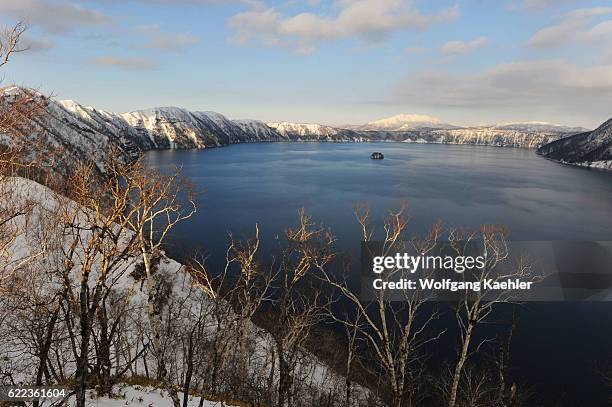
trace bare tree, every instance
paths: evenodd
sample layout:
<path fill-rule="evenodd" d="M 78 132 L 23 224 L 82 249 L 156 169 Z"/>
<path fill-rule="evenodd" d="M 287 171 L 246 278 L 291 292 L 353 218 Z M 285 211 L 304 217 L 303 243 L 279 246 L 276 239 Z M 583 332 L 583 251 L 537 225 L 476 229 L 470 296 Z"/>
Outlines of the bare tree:
<path fill-rule="evenodd" d="M 23 22 L 19 22 L 11 27 L 0 27 L 0 67 L 6 65 L 9 61 L 12 54 L 27 50 L 29 48 L 22 45 L 22 38 L 25 31 L 29 28 L 28 25 Z"/>
<path fill-rule="evenodd" d="M 537 278 L 530 264 L 523 257 L 519 257 L 516 263 L 510 262 L 510 250 L 507 237 L 508 233 L 504 226 L 484 225 L 479 230 L 473 231 L 457 229 L 451 230 L 449 234 L 449 240 L 457 255 L 468 253 L 471 247 L 478 246 L 484 259 L 484 267 L 476 269 L 472 278 L 481 282 L 488 280 L 493 284 L 499 282 L 504 282 L 510 279 L 519 279 L 523 281 L 535 281 Z M 467 289 L 463 291 L 461 298 L 456 307 L 455 314 L 460 333 L 460 346 L 458 358 L 453 370 L 453 378 L 449 388 L 448 407 L 454 407 L 457 403 L 457 397 L 461 383 L 463 370 L 468 359 L 485 345 L 491 342 L 495 338 L 481 338 L 475 341 L 475 331 L 477 327 L 492 317 L 494 309 L 501 304 L 511 304 L 517 301 L 511 290 L 499 290 L 493 289 L 482 283 L 482 288 L 478 291 Z"/>
<path fill-rule="evenodd" d="M 40 383 L 45 370 L 47 355 L 51 340 L 52 329 L 45 332 L 39 321 L 50 317 L 49 325 L 54 325 L 57 318 L 57 312 L 46 313 L 47 308 L 56 309 L 51 298 L 39 299 L 38 306 L 31 307 L 24 292 L 36 297 L 41 293 L 28 283 L 33 282 L 23 278 L 20 274 L 29 272 L 29 266 L 45 253 L 46 247 L 42 239 L 40 245 L 32 245 L 31 250 L 16 250 L 16 245 L 26 241 L 31 243 L 29 236 L 34 231 L 31 224 L 32 218 L 36 219 L 35 206 L 27 186 L 12 176 L 23 174 L 36 167 L 37 163 L 31 152 L 31 148 L 36 146 L 36 142 L 28 138 L 29 123 L 40 113 L 42 104 L 35 96 L 34 92 L 21 91 L 3 92 L 0 102 L 0 293 L 5 299 L 3 310 L 9 313 L 0 316 L 0 327 L 11 331 L 10 326 L 15 328 L 14 337 L 6 338 L 6 346 L 13 344 L 21 337 L 16 333 L 28 331 L 35 336 L 21 336 L 24 345 L 29 343 L 32 347 L 26 345 L 25 353 L 34 348 L 40 361 L 36 375 L 36 382 Z M 22 44 L 22 37 L 28 26 L 20 22 L 11 27 L 0 27 L 0 67 L 5 67 L 13 54 L 25 50 Z M 12 324 L 18 315 L 24 316 L 23 324 Z M 37 314 L 41 320 L 33 321 L 30 317 Z M 10 375 L 10 368 L 5 371 Z"/>
<path fill-rule="evenodd" d="M 265 266 L 259 257 L 259 248 L 260 242 L 259 229 L 256 224 L 254 235 L 249 239 L 237 240 L 230 234 L 223 269 L 211 272 L 202 260 L 193 259 L 187 269 L 195 284 L 207 297 L 196 301 L 209 305 L 200 307 L 199 317 L 185 324 L 189 326 L 185 331 L 193 332 L 186 341 L 187 345 L 184 352 L 187 370 L 182 386 L 186 392 L 191 386 L 190 379 L 198 380 L 205 390 L 214 394 L 221 394 L 231 387 L 231 396 L 257 404 L 265 401 L 262 382 L 264 377 L 256 372 L 263 371 L 265 365 L 257 354 L 255 345 L 261 332 L 253 326 L 252 319 L 272 301 L 272 284 L 275 278 L 274 271 Z M 193 345 L 194 341 L 205 345 L 205 351 Z M 199 333 L 204 326 L 206 335 Z M 196 326 L 193 321 L 201 321 Z"/>
<path fill-rule="evenodd" d="M 274 266 L 276 277 L 274 284 L 275 295 L 272 311 L 274 321 L 269 330 L 274 342 L 278 364 L 279 380 L 276 404 L 280 407 L 293 405 L 294 373 L 305 342 L 312 329 L 324 319 L 331 304 L 330 293 L 318 284 L 314 274 L 316 270 L 325 270 L 335 257 L 334 238 L 330 231 L 321 225 L 316 225 L 303 209 L 299 212 L 299 225 L 295 228 L 289 228 L 286 232 L 287 246 Z"/>
<path fill-rule="evenodd" d="M 153 351 L 157 359 L 157 378 L 162 382 L 169 382 L 167 378 L 168 372 L 166 364 L 166 357 L 162 350 L 160 332 L 161 328 L 160 307 L 157 306 L 162 299 L 159 295 L 154 275 L 153 260 L 161 255 L 164 244 L 169 233 L 178 223 L 190 218 L 197 211 L 192 188 L 182 176 L 178 167 L 173 173 L 166 175 L 158 171 L 147 169 L 141 160 L 124 167 L 117 167 L 110 172 L 118 171 L 116 177 L 126 184 L 123 188 L 128 192 L 130 212 L 124 215 L 122 221 L 127 223 L 134 232 L 145 272 L 148 297 L 148 306 L 152 335 Z M 173 386 L 167 385 L 175 407 L 179 407 L 180 402 Z"/>
<path fill-rule="evenodd" d="M 5 135 L 9 139 L 0 141 L 0 175 L 4 176 L 27 173 L 28 170 L 32 171 L 38 167 L 35 152 L 39 142 L 31 137 L 32 121 L 41 114 L 46 104 L 46 99 L 36 92 L 32 90 L 15 87 L 8 90 L 3 90 L 0 100 L 0 135 Z M 0 69 L 8 64 L 12 56 L 16 53 L 25 51 L 29 48 L 23 45 L 23 35 L 29 27 L 24 22 L 19 22 L 10 27 L 0 26 Z"/>
<path fill-rule="evenodd" d="M 352 405 L 353 369 L 355 363 L 359 356 L 359 347 L 360 337 L 358 336 L 359 332 L 360 323 L 362 316 L 359 310 L 356 309 L 353 323 L 347 320 L 345 324 L 346 350 L 347 348 L 345 371 L 345 404 L 347 407 Z"/>
<path fill-rule="evenodd" d="M 26 191 L 19 191 L 18 185 L 11 178 L 20 170 L 33 167 L 37 164 L 29 152 L 33 142 L 28 143 L 26 134 L 30 120 L 40 113 L 41 104 L 37 103 L 32 93 L 20 91 L 0 98 L 0 292 L 4 279 L 42 253 L 31 253 L 25 256 L 15 256 L 15 252 L 12 248 L 18 236 L 21 236 L 27 221 L 27 216 L 32 210 L 32 202 L 28 199 Z M 21 45 L 22 36 L 28 26 L 20 22 L 11 27 L 0 27 L 0 68 L 8 63 L 12 54 L 25 50 Z"/>
<path fill-rule="evenodd" d="M 234 308 L 236 314 L 238 330 L 238 347 L 239 363 L 238 370 L 245 371 L 248 365 L 249 348 L 252 320 L 257 313 L 266 305 L 272 301 L 271 287 L 276 276 L 273 270 L 265 268 L 259 256 L 260 238 L 258 225 L 256 223 L 254 236 L 244 242 L 236 241 L 230 233 L 229 245 L 226 255 L 226 262 L 225 273 L 229 272 L 232 265 L 237 265 L 238 270 L 235 277 L 231 278 L 231 287 L 227 292 L 227 298 Z"/>
<path fill-rule="evenodd" d="M 134 261 L 129 261 L 137 247 L 137 236 L 132 231 L 125 215 L 134 210 L 130 205 L 130 191 L 125 189 L 120 178 L 111 175 L 123 166 L 112 157 L 104 165 L 109 172 L 109 177 L 100 178 L 95 162 L 81 165 L 70 178 L 68 183 L 73 201 L 66 199 L 61 207 L 64 242 L 62 246 L 65 261 L 62 273 L 68 303 L 75 304 L 78 311 L 75 316 L 79 328 L 70 330 L 75 347 L 77 390 L 77 406 L 83 406 L 85 402 L 85 393 L 89 368 L 90 345 L 96 316 L 104 312 L 103 304 L 108 297 L 109 293 L 125 274 Z M 73 285 L 75 271 L 78 275 L 78 284 Z M 104 370 L 110 373 L 110 366 L 104 365 Z M 108 364 L 108 359 L 104 357 L 104 362 Z"/>
<path fill-rule="evenodd" d="M 406 293 L 401 302 L 392 302 L 387 289 L 377 290 L 376 297 L 373 301 L 363 300 L 346 280 L 321 269 L 323 278 L 355 309 L 341 315 L 332 312 L 332 317 L 362 338 L 364 345 L 375 357 L 374 365 L 380 367 L 384 383 L 388 390 L 386 398 L 388 406 L 418 405 L 416 389 L 424 355 L 421 351 L 425 344 L 437 339 L 441 333 L 436 334 L 428 331 L 431 322 L 437 318 L 437 314 L 434 310 L 424 311 L 423 307 L 428 298 L 416 292 Z M 405 237 L 407 222 L 404 216 L 404 207 L 399 210 L 391 213 L 384 223 L 380 249 L 375 255 L 384 255 L 403 248 L 405 239 L 412 250 L 425 254 L 433 250 L 441 233 L 441 224 L 436 224 L 425 237 Z M 364 243 L 372 241 L 375 233 L 369 219 L 370 215 L 368 207 L 360 206 L 355 211 Z M 397 269 L 388 271 L 386 278 L 398 277 L 401 271 Z"/>

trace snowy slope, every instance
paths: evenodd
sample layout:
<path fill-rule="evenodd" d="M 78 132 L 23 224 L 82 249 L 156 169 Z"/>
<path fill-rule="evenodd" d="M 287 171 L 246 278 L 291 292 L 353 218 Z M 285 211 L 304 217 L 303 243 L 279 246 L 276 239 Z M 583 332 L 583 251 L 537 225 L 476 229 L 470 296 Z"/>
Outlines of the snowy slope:
<path fill-rule="evenodd" d="M 33 181 L 21 178 L 11 178 L 0 184 L 13 194 L 12 202 L 29 202 L 33 204 L 31 213 L 17 218 L 16 228 L 22 232 L 14 241 L 10 250 L 16 260 L 38 253 L 37 236 L 42 235 L 42 225 L 51 226 L 50 242 L 44 255 L 34 258 L 28 267 L 18 271 L 15 277 L 35 282 L 38 291 L 52 293 L 64 286 L 55 274 L 45 272 L 57 262 L 63 263 L 62 251 L 67 249 L 62 237 L 65 232 L 62 227 L 53 228 L 53 214 L 59 203 L 77 209 L 76 203 Z M 155 277 L 159 284 L 164 284 L 166 301 L 160 311 L 163 326 L 173 326 L 172 332 L 177 337 L 169 336 L 163 339 L 175 344 L 169 348 L 174 361 L 183 361 L 180 345 L 184 328 L 193 321 L 193 316 L 211 301 L 179 263 L 164 256 L 156 267 Z M 124 298 L 128 306 L 124 316 L 126 324 L 121 334 L 125 343 L 138 344 L 142 331 L 138 331 L 137 325 L 147 324 L 147 298 L 146 287 L 134 272 L 141 259 L 132 257 L 122 260 L 118 267 L 121 271 L 106 283 L 113 288 L 113 296 Z M 22 338 L 13 334 L 23 326 L 19 315 L 0 309 L 0 315 L 7 315 L 0 327 L 0 370 L 16 372 L 14 378 L 23 383 L 31 383 L 35 372 L 37 359 L 33 357 L 20 357 L 23 351 Z M 296 392 L 313 396 L 341 391 L 344 379 L 306 350 L 301 350 L 295 374 Z M 266 382 L 271 375 L 278 381 L 278 366 L 273 339 L 269 333 L 249 322 L 248 330 L 252 347 L 249 361 L 246 367 L 254 382 Z M 132 405 L 136 389 L 128 389 L 126 398 L 120 401 L 107 399 L 93 400 L 91 405 L 109 406 L 122 405 Z M 210 338 L 219 335 L 219 325 L 214 314 L 209 314 L 204 320 L 205 331 Z M 77 293 L 79 281 L 79 261 L 74 266 L 72 285 Z M 69 376 L 75 367 L 73 360 L 68 359 L 62 367 Z M 359 386 L 354 386 L 355 397 L 365 399 L 368 392 Z M 145 369 L 141 359 L 134 366 L 134 374 L 144 375 Z M 136 397 L 151 398 L 157 399 L 159 391 L 147 392 Z M 183 374 L 184 366 L 178 364 L 173 368 L 177 376 Z M 148 366 L 155 366 L 155 360 L 153 355 L 147 353 Z M 89 281 L 93 284 L 97 278 L 95 266 Z M 5 365 L 6 360 L 20 363 L 18 367 Z M 86 234 L 91 232 L 83 230 L 82 240 L 87 240 Z M 5 303 L 0 297 L 0 307 Z M 181 313 L 175 309 L 180 304 Z M 131 351 L 137 353 L 137 348 Z"/>
<path fill-rule="evenodd" d="M 88 393 L 87 402 L 87 407 L 116 407 L 123 406 L 146 407 L 154 407 L 173 406 L 172 401 L 166 392 L 162 390 L 150 387 L 136 386 L 117 386 L 114 390 L 117 394 L 117 398 L 97 397 L 93 391 Z M 232 406 L 232 404 L 204 400 L 201 407 L 213 407 Z M 196 407 L 200 406 L 200 397 L 189 397 L 188 407 Z M 183 393 L 178 393 L 181 403 L 183 399 Z"/>
<path fill-rule="evenodd" d="M 434 129 L 424 132 L 424 135 L 430 136 L 435 142 L 457 144 L 465 144 L 484 145 L 506 147 L 527 148 L 532 149 L 567 135 L 566 133 L 539 131 L 531 131 L 523 130 L 498 128 L 494 127 L 478 127 L 466 128 L 444 129 Z"/>
<path fill-rule="evenodd" d="M 256 137 L 261 140 L 280 141 L 285 141 L 289 139 L 287 137 L 280 134 L 273 128 L 269 126 L 265 123 L 261 121 L 257 120 L 250 120 L 247 119 L 243 120 L 234 120 L 234 123 L 240 127 L 243 131 Z"/>
<path fill-rule="evenodd" d="M 612 169 L 612 119 L 610 119 L 592 131 L 583 132 L 545 145 L 539 148 L 537 153 L 547 158 L 562 162 L 564 163 L 606 169 Z"/>
<path fill-rule="evenodd" d="M 137 129 L 146 130 L 159 147 L 166 148 L 199 148 L 212 147 L 244 142 L 257 141 L 261 136 L 247 131 L 240 125 L 215 112 L 192 112 L 185 109 L 174 107 L 163 107 L 124 113 L 120 115 L 130 126 Z"/>
<path fill-rule="evenodd" d="M 266 124 L 272 128 L 283 137 L 293 140 L 306 141 L 306 140 L 339 141 L 360 141 L 364 138 L 359 134 L 351 130 L 332 127 L 318 124 L 310 123 L 275 122 L 270 122 Z"/>
<path fill-rule="evenodd" d="M 100 152 L 108 148 L 113 144 L 118 144 L 118 137 L 110 132 L 100 132 L 94 122 L 84 120 L 58 102 L 49 100 L 40 94 L 36 93 L 37 102 L 44 107 L 44 113 L 37 116 L 32 120 L 29 126 L 29 138 L 40 145 L 41 155 L 45 160 L 47 167 L 55 171 L 62 172 L 75 163 L 87 159 L 96 159 Z M 0 103 L 10 103 L 24 91 L 20 88 L 13 87 L 0 90 Z M 69 107 L 76 109 L 75 105 Z"/>

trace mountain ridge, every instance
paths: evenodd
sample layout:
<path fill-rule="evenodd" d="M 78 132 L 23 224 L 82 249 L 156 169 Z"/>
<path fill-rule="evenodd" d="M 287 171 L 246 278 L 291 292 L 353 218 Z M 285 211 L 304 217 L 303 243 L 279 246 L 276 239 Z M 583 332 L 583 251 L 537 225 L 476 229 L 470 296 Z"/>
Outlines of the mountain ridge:
<path fill-rule="evenodd" d="M 530 148 L 535 148 L 572 134 L 561 126 L 532 128 L 525 127 L 501 128 L 493 126 L 477 127 L 417 128 L 405 131 L 387 130 L 357 130 L 311 123 L 275 122 L 265 122 L 257 120 L 233 120 L 220 113 L 208 111 L 195 111 L 173 106 L 151 108 L 122 113 L 114 113 L 88 106 L 84 106 L 73 100 L 60 101 L 38 94 L 40 98 L 45 98 L 46 113 L 32 120 L 32 138 L 45 140 L 52 152 L 62 151 L 62 159 L 69 161 L 81 161 L 88 158 L 95 160 L 101 152 L 113 145 L 119 146 L 126 156 L 137 156 L 140 152 L 155 149 L 201 149 L 243 143 L 270 141 L 318 141 L 335 142 L 344 141 L 357 142 L 388 141 L 417 143 L 462 144 Z M 13 87 L 0 90 L 0 103 L 11 103 L 19 92 L 28 92 L 25 88 Z M 412 116 L 413 122 L 426 116 Z M 398 120 L 406 118 L 401 115 Z"/>

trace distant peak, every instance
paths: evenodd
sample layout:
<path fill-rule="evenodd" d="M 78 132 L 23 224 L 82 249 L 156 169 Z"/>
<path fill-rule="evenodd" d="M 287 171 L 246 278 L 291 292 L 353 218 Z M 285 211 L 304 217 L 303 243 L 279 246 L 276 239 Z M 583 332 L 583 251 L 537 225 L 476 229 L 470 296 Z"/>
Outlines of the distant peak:
<path fill-rule="evenodd" d="M 364 130 L 404 131 L 413 129 L 429 127 L 436 128 L 452 128 L 456 126 L 445 123 L 438 118 L 430 115 L 422 114 L 408 114 L 403 113 L 373 121 L 371 121 L 364 125 L 356 127 L 357 129 Z"/>
<path fill-rule="evenodd" d="M 374 121 L 368 122 L 368 124 L 385 123 L 401 123 L 422 122 L 437 123 L 441 123 L 440 119 L 429 115 L 421 114 L 405 114 L 401 113 L 396 115 Z"/>

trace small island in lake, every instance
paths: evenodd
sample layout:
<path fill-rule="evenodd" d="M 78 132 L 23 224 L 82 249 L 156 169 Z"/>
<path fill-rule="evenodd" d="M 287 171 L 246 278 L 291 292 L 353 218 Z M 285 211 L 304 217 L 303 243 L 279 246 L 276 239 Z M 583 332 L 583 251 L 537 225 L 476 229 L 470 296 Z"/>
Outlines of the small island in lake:
<path fill-rule="evenodd" d="M 374 152 L 371 154 L 371 158 L 374 159 L 384 159 L 384 155 L 382 153 L 378 152 Z"/>

